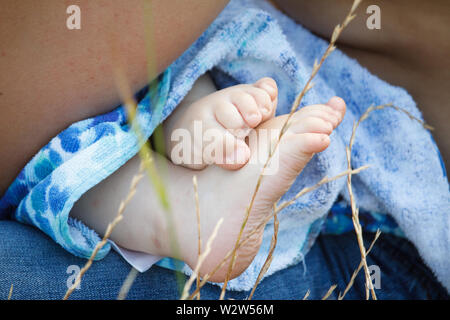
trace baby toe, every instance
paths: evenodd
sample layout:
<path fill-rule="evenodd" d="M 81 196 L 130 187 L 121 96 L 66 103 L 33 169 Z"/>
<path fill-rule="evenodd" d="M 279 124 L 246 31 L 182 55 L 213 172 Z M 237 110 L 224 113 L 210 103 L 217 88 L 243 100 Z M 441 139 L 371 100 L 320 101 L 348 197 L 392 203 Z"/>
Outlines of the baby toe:
<path fill-rule="evenodd" d="M 338 116 L 340 121 L 338 122 L 342 121 L 346 111 L 346 104 L 344 100 L 342 98 L 338 97 L 334 96 L 336 97 L 333 97 L 328 101 L 326 105 L 331 107 L 335 112 Z"/>
<path fill-rule="evenodd" d="M 249 148 L 247 144 L 243 140 L 237 139 L 232 139 L 234 140 L 227 139 L 227 141 L 223 147 L 224 151 L 223 161 L 215 163 L 219 166 L 227 170 L 236 170 L 242 168 L 248 161 L 250 157 L 251 153 Z"/>
<path fill-rule="evenodd" d="M 246 137 L 251 129 L 244 120 L 241 114 L 233 104 L 228 102 L 223 102 L 216 107 L 215 112 L 215 117 L 218 123 L 236 137 L 242 139 Z"/>
<path fill-rule="evenodd" d="M 332 124 L 333 129 L 337 127 L 342 120 L 343 114 L 339 112 L 330 106 L 328 105 L 321 104 L 315 105 L 306 106 L 300 109 L 294 116 L 297 120 L 304 119 L 311 117 L 317 117 L 322 119 Z"/>
<path fill-rule="evenodd" d="M 236 108 L 239 112 L 246 123 L 250 128 L 253 128 L 260 124 L 262 120 L 262 115 L 260 111 L 257 103 L 252 95 L 242 90 L 240 90 L 233 93 L 231 97 L 231 102 Z"/>
<path fill-rule="evenodd" d="M 228 153 L 227 152 L 226 159 L 225 164 L 219 165 L 223 168 L 227 170 L 236 170 L 242 168 L 248 161 L 250 157 L 251 153 L 249 148 L 244 142 L 242 145 L 236 146 L 236 148 Z"/>
<path fill-rule="evenodd" d="M 249 85 L 244 88 L 245 91 L 253 97 L 257 105 L 262 116 L 261 122 L 264 122 L 273 117 L 275 113 L 276 109 L 276 100 L 272 102 L 270 95 L 264 90 L 257 87 L 253 85 Z"/>
<path fill-rule="evenodd" d="M 321 118 L 317 117 L 309 117 L 293 122 L 289 128 L 289 132 L 290 131 L 297 134 L 308 133 L 316 133 L 327 134 L 327 135 L 331 134 L 334 128 L 331 123 Z"/>
<path fill-rule="evenodd" d="M 278 89 L 277 84 L 275 80 L 269 77 L 266 77 L 259 80 L 255 83 L 255 86 L 263 90 L 268 93 L 271 99 L 271 101 L 275 101 L 277 99 L 278 95 Z"/>

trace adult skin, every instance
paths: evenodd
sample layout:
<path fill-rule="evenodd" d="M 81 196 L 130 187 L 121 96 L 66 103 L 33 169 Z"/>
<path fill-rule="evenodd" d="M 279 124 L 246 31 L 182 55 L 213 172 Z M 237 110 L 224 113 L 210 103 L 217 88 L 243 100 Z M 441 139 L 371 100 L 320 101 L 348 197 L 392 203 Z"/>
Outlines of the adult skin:
<path fill-rule="evenodd" d="M 425 1 L 419 0 L 378 0 L 369 2 L 363 1 L 358 9 L 356 18 L 343 33 L 338 42 L 338 47 L 350 56 L 355 58 L 373 73 L 392 84 L 400 86 L 408 90 L 417 103 L 423 114 L 426 121 L 435 128 L 433 135 L 436 140 L 447 167 L 450 165 L 450 91 L 448 87 L 450 80 L 450 41 L 450 21 L 449 17 L 450 9 L 450 1 L 442 0 Z M 277 6 L 314 33 L 324 38 L 329 39 L 336 24 L 340 23 L 352 4 L 354 0 L 274 0 Z M 366 26 L 366 20 L 369 16 L 366 12 L 367 6 L 377 4 L 381 10 L 381 30 L 369 30 Z"/>
<path fill-rule="evenodd" d="M 0 124 L 0 196 L 34 154 L 52 138 L 69 125 L 77 121 L 109 111 L 121 102 L 114 78 L 114 71 L 120 63 L 133 91 L 139 90 L 185 51 L 201 34 L 227 4 L 229 0 L 167 0 L 161 1 L 139 0 L 95 0 L 73 0 L 69 1 L 55 0 L 38 1 L 32 0 L 2 1 L 0 7 Z M 67 7 L 75 4 L 81 8 L 81 30 L 70 30 L 66 27 Z M 147 59 L 146 47 L 151 42 L 151 58 Z M 150 75 L 147 71 L 147 60 L 152 67 Z"/>
<path fill-rule="evenodd" d="M 132 90 L 138 90 L 179 56 L 201 33 L 229 1 L 182 0 L 152 1 L 151 12 L 159 12 L 145 22 L 144 0 L 91 1 L 85 0 L 72 1 L 48 0 L 37 3 L 32 0 L 15 1 L 5 1 L 0 4 L 0 71 L 0 180 L 0 196 L 32 156 L 55 135 L 73 122 L 111 110 L 111 106 L 119 104 L 120 99 L 113 75 L 114 67 L 119 61 L 124 68 Z M 447 165 L 450 158 L 450 110 L 448 106 L 450 95 L 447 85 L 450 80 L 450 65 L 449 20 L 446 14 L 450 9 L 450 2 L 442 0 L 427 1 L 411 0 L 374 1 L 382 10 L 381 30 L 368 30 L 365 25 L 366 5 L 362 2 L 357 18 L 342 35 L 338 46 L 373 72 L 389 82 L 406 88 L 418 102 L 427 121 L 436 128 L 434 134 Z M 327 38 L 335 26 L 347 12 L 353 0 L 274 0 L 278 6 L 318 35 Z M 145 31 L 150 23 L 153 27 L 153 46 L 156 50 L 154 74 L 147 75 Z M 68 30 L 66 26 L 66 8 L 73 3 L 79 5 L 82 13 L 82 30 Z"/>

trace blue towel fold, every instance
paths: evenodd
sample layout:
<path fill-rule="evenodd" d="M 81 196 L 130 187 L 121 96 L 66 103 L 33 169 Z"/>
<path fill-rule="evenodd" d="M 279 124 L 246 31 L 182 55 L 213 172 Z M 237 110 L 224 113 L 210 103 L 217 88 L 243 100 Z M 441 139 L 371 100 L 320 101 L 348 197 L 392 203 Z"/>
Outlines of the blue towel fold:
<path fill-rule="evenodd" d="M 285 114 L 309 77 L 315 59 L 319 58 L 325 50 L 327 43 L 309 32 L 278 11 L 267 2 L 251 0 L 233 0 L 207 30 L 169 69 L 146 97 L 139 104 L 139 120 L 146 136 L 150 136 L 156 125 L 170 114 L 190 89 L 198 77 L 209 70 L 219 88 L 241 83 L 251 83 L 264 76 L 274 77 L 279 86 L 279 101 L 278 114 Z M 429 132 L 404 114 L 391 109 L 385 109 L 375 112 L 359 126 L 352 156 L 353 168 L 369 164 L 370 168 L 353 177 L 353 187 L 358 205 L 363 210 L 392 215 L 406 236 L 415 244 L 423 258 L 446 288 L 450 289 L 450 195 L 448 181 L 436 146 Z M 138 142 L 126 124 L 126 115 L 122 106 L 111 113 L 76 123 L 58 135 L 30 161 L 0 201 L 0 216 L 10 215 L 20 221 L 35 225 L 72 253 L 87 258 L 98 240 L 94 232 L 68 216 L 74 202 L 85 192 L 115 171 L 138 151 Z M 301 106 L 326 102 L 334 95 L 342 97 L 347 103 L 348 110 L 344 121 L 331 136 L 331 146 L 325 151 L 316 155 L 299 176 L 282 200 L 290 199 L 303 187 L 314 185 L 325 176 L 333 176 L 347 169 L 345 147 L 350 138 L 353 124 L 369 106 L 390 103 L 405 109 L 417 118 L 422 117 L 413 100 L 404 89 L 392 86 L 372 75 L 354 60 L 347 57 L 340 51 L 335 51 L 326 61 L 315 80 L 315 87 L 305 95 Z M 339 195 L 348 203 L 345 178 L 330 183 L 299 199 L 279 215 L 280 222 L 278 243 L 268 275 L 301 261 L 313 243 L 328 212 Z M 270 222 L 265 231 L 261 248 L 253 262 L 243 274 L 230 282 L 229 289 L 246 290 L 251 288 L 267 255 L 273 228 Z M 167 258 L 160 261 L 160 265 L 174 269 L 173 261 Z M 111 247 L 106 246 L 97 257 L 102 258 Z M 184 272 L 191 273 L 190 269 L 184 265 Z M 150 96 L 158 99 L 152 105 Z"/>

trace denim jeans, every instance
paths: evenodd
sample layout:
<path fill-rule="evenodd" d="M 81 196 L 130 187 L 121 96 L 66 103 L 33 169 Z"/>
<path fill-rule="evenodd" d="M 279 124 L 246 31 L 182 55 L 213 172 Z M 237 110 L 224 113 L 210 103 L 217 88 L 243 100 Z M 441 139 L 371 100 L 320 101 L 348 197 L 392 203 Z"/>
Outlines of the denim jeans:
<path fill-rule="evenodd" d="M 12 299 L 61 299 L 66 292 L 68 283 L 74 278 L 75 271 L 84 266 L 86 260 L 78 258 L 68 253 L 37 229 L 11 221 L 0 221 L 0 299 L 6 299 L 13 283 Z M 338 293 L 344 290 L 360 260 L 360 254 L 353 232 L 338 236 L 320 235 L 304 262 L 275 273 L 262 281 L 255 292 L 254 299 L 302 299 L 309 289 L 309 299 L 320 299 L 334 283 L 338 286 L 329 299 L 337 299 Z M 422 261 L 413 245 L 407 240 L 386 234 L 382 234 L 367 259 L 368 265 L 376 267 L 371 269 L 378 299 L 448 299 L 449 295 Z M 85 275 L 79 289 L 73 292 L 71 299 L 116 299 L 123 282 L 130 271 L 130 267 L 116 252 L 112 252 L 104 259 L 94 263 Z M 128 294 L 127 299 L 179 299 L 175 272 L 155 266 L 148 271 L 138 275 Z M 365 285 L 362 269 L 353 286 L 347 294 L 345 299 L 365 299 Z M 218 299 L 221 290 L 217 285 L 208 284 L 201 289 L 201 299 Z M 227 293 L 227 298 L 245 299 L 250 292 L 236 292 L 232 291 Z M 374 235 L 370 233 L 364 233 L 367 247 Z"/>

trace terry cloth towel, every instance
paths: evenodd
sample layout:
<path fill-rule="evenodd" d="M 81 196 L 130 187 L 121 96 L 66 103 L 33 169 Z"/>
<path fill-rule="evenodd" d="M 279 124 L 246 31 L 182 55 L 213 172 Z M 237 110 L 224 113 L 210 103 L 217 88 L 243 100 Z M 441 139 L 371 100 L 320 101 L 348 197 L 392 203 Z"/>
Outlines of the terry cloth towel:
<path fill-rule="evenodd" d="M 285 114 L 309 77 L 315 59 L 321 57 L 328 43 L 313 35 L 264 1 L 233 0 L 205 32 L 179 59 L 174 62 L 146 97 L 140 101 L 138 119 L 147 138 L 155 127 L 171 113 L 190 89 L 198 77 L 209 70 L 219 88 L 241 83 L 251 83 L 264 76 L 274 77 L 279 86 L 279 99 L 278 114 Z M 408 239 L 414 243 L 425 261 L 446 288 L 450 289 L 450 199 L 449 185 L 435 144 L 430 133 L 403 113 L 390 109 L 375 111 L 359 128 L 351 157 L 354 168 L 369 164 L 372 166 L 352 178 L 357 204 L 363 210 L 392 215 Z M 76 123 L 58 135 L 30 161 L 0 201 L 0 214 L 37 226 L 70 252 L 82 257 L 89 257 L 98 239 L 94 232 L 68 216 L 72 205 L 81 195 L 116 170 L 138 152 L 138 142 L 126 123 L 126 114 L 122 106 L 110 113 Z M 344 121 L 331 136 L 331 146 L 325 151 L 316 155 L 299 176 L 282 200 L 290 199 L 301 189 L 315 184 L 325 176 L 333 176 L 347 169 L 345 147 L 350 138 L 353 124 L 369 106 L 391 103 L 403 108 L 418 118 L 422 117 L 413 100 L 404 89 L 392 86 L 372 75 L 355 61 L 337 50 L 326 61 L 315 80 L 315 86 L 305 96 L 301 106 L 326 102 L 333 95 L 341 96 L 347 103 L 348 110 Z M 268 275 L 302 261 L 322 226 L 323 221 L 339 194 L 349 204 L 344 178 L 328 184 L 306 195 L 280 213 L 278 243 Z M 270 222 L 265 231 L 261 248 L 253 262 L 243 274 L 229 283 L 229 289 L 247 290 L 252 287 L 268 252 L 273 227 Z M 173 260 L 165 258 L 158 264 L 174 269 Z M 109 244 L 98 254 L 97 259 L 104 257 L 110 248 Z M 190 269 L 184 265 L 183 271 L 190 273 Z"/>

